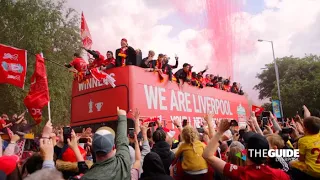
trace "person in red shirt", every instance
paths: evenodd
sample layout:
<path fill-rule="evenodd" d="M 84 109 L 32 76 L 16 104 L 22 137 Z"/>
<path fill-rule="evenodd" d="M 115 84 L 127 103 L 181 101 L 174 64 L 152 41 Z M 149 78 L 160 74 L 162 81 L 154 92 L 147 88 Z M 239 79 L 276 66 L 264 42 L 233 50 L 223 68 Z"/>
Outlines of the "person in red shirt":
<path fill-rule="evenodd" d="M 284 172 L 282 170 L 270 168 L 270 167 L 264 164 L 267 158 L 255 156 L 251 156 L 250 153 L 246 157 L 246 166 L 244 167 L 233 164 L 227 163 L 218 157 L 214 156 L 212 152 L 216 152 L 219 145 L 219 140 L 222 136 L 224 132 L 230 128 L 230 121 L 226 120 L 221 120 L 217 132 L 214 136 L 209 142 L 207 146 L 204 151 L 203 156 L 207 161 L 217 172 L 222 173 L 226 177 L 230 179 L 237 180 L 249 180 L 253 179 L 266 180 L 290 180 L 290 177 Z M 246 149 L 250 149 L 262 151 L 263 149 L 269 150 L 269 144 L 266 138 L 259 134 L 254 134 L 249 137 Z"/>
<path fill-rule="evenodd" d="M 92 65 L 94 67 L 99 67 L 103 65 L 105 61 L 105 57 L 98 51 L 94 50 L 91 50 L 83 48 L 85 50 L 89 53 L 94 57 L 94 61 Z"/>
<path fill-rule="evenodd" d="M 86 70 L 88 64 L 86 63 L 84 59 L 83 60 L 79 53 L 74 53 L 74 59 L 68 64 L 65 63 L 65 67 L 69 68 L 74 67 L 78 72 L 82 72 Z"/>
<path fill-rule="evenodd" d="M 112 68 L 116 66 L 116 62 L 114 56 L 113 58 L 113 53 L 111 51 L 107 51 L 107 55 L 106 53 L 107 58 L 102 65 L 103 66 L 102 69 L 104 70 Z"/>

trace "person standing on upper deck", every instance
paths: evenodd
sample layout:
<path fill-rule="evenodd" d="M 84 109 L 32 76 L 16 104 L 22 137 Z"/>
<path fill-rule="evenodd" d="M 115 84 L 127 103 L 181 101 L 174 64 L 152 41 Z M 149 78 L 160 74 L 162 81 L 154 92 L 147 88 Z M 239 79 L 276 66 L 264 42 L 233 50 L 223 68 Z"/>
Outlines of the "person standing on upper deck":
<path fill-rule="evenodd" d="M 116 66 L 118 67 L 122 67 L 128 65 L 136 65 L 136 53 L 135 49 L 130 46 L 128 46 L 128 42 L 127 39 L 123 38 L 121 41 L 121 48 L 117 49 L 116 52 L 115 57 L 116 55 Z"/>

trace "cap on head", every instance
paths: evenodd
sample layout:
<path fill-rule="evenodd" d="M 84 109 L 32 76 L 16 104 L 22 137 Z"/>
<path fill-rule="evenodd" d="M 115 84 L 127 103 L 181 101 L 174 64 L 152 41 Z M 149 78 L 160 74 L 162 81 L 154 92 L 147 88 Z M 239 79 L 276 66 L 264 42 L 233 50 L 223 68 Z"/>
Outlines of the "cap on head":
<path fill-rule="evenodd" d="M 254 151 L 261 151 L 261 154 L 263 150 L 269 150 L 269 144 L 267 140 L 264 136 L 260 135 L 261 134 L 254 133 L 248 140 L 247 144 L 247 148 L 248 150 L 252 149 Z M 254 152 L 252 155 L 249 152 L 247 155 L 250 160 L 254 163 L 258 165 L 263 164 L 266 159 L 267 158 L 265 158 L 261 156 L 256 156 Z"/>
<path fill-rule="evenodd" d="M 121 41 L 123 41 L 127 43 L 128 42 L 126 38 L 122 38 Z"/>
<path fill-rule="evenodd" d="M 93 137 L 93 141 L 92 146 L 93 144 L 93 150 L 95 153 L 99 152 L 108 153 L 112 150 L 114 146 L 114 142 L 115 134 L 114 130 L 109 127 L 104 126 L 104 127 L 99 128 L 95 133 Z"/>

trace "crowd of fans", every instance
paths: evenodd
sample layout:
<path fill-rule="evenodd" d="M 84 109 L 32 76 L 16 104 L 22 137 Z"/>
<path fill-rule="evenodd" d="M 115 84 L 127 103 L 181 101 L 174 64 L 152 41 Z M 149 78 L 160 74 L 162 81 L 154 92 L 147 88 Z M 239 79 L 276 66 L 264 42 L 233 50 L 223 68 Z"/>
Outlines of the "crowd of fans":
<path fill-rule="evenodd" d="M 320 131 L 320 118 L 312 116 L 304 105 L 304 118 L 296 117 L 288 120 L 283 124 L 278 122 L 271 112 L 267 124 L 253 115 L 247 120 L 248 126 L 239 128 L 236 120 L 227 120 L 213 121 L 213 114 L 207 114 L 204 118 L 201 128 L 194 128 L 186 121 L 181 122 L 178 118 L 172 122 L 178 130 L 179 134 L 163 126 L 158 119 L 152 128 L 150 122 L 143 121 L 137 109 L 133 113 L 135 127 L 127 132 L 127 122 L 126 111 L 117 108 L 118 119 L 116 132 L 108 127 L 101 127 L 93 133 L 92 129 L 88 128 L 77 134 L 69 127 L 58 128 L 54 129 L 49 120 L 43 129 L 39 142 L 40 152 L 33 152 L 32 156 L 19 165 L 19 158 L 15 153 L 15 146 L 20 137 L 14 133 L 6 147 L 2 145 L 4 141 L 0 140 L 0 147 L 4 147 L 0 151 L 0 179 L 15 180 L 68 179 L 99 180 L 110 179 L 114 180 L 131 179 L 174 180 L 229 179 L 266 179 L 270 180 L 301 179 L 311 180 L 320 178 Z M 299 149 L 299 158 L 295 159 L 279 158 L 269 158 L 253 156 L 245 152 L 249 149 L 256 151 L 274 149 Z M 1 124 L 2 129 L 6 126 Z"/>
<path fill-rule="evenodd" d="M 89 64 L 86 63 L 84 59 L 82 59 L 79 53 L 75 53 L 73 61 L 68 64 L 64 65 L 69 68 L 73 67 L 77 70 L 76 77 L 80 82 L 86 82 L 86 75 L 90 75 L 90 69 L 93 68 L 98 67 L 102 70 L 130 65 L 138 66 L 147 70 L 145 71 L 155 72 L 159 72 L 161 80 L 163 78 L 162 75 L 165 74 L 169 76 L 169 82 L 176 81 L 180 87 L 184 83 L 201 88 L 206 87 L 212 87 L 237 94 L 243 95 L 244 94 L 241 88 L 238 83 L 234 82 L 231 84 L 230 78 L 225 78 L 213 75 L 214 74 L 206 74 L 204 77 L 204 73 L 208 70 L 208 67 L 204 70 L 198 73 L 192 71 L 193 66 L 187 63 L 184 63 L 182 68 L 177 71 L 178 72 L 173 73 L 173 69 L 178 68 L 178 56 L 175 57 L 176 63 L 173 65 L 168 64 L 170 57 L 164 54 L 159 54 L 156 60 L 155 57 L 155 52 L 151 50 L 149 51 L 148 56 L 142 59 L 142 54 L 140 49 L 136 50 L 129 46 L 126 39 L 121 39 L 121 48 L 117 49 L 114 58 L 112 51 L 107 51 L 106 58 L 98 51 L 86 49 L 85 50 L 94 57 L 89 59 Z"/>

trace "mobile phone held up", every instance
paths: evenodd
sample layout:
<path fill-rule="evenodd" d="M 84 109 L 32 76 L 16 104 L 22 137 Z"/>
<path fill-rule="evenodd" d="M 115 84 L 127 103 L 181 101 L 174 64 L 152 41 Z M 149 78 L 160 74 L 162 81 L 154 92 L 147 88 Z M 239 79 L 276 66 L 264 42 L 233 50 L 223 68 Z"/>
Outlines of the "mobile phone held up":
<path fill-rule="evenodd" d="M 270 112 L 266 111 L 263 111 L 262 113 L 262 117 L 270 117 Z"/>
<path fill-rule="evenodd" d="M 202 128 L 197 128 L 198 133 L 204 133 L 204 129 L 201 127 Z"/>
<path fill-rule="evenodd" d="M 67 139 L 71 139 L 71 134 L 72 130 L 71 127 L 63 127 L 63 133 L 64 143 L 67 144 L 68 144 L 68 143 Z"/>
<path fill-rule="evenodd" d="M 88 142 L 88 138 L 80 138 L 79 141 L 79 143 L 87 143 Z"/>

